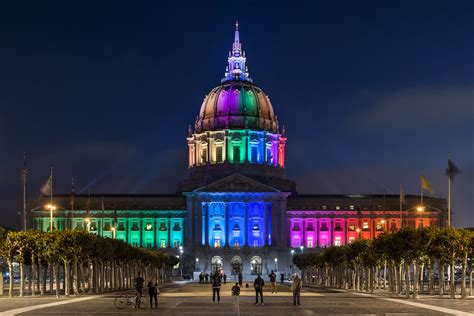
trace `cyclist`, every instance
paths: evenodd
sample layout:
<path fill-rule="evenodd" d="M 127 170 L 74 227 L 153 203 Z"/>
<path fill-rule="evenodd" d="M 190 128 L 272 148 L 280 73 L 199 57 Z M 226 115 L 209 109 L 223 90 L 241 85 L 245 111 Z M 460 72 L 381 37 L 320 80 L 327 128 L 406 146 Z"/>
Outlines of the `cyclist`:
<path fill-rule="evenodd" d="M 140 272 L 138 272 L 138 274 L 136 278 L 135 279 L 135 286 L 137 295 L 136 298 L 135 304 L 135 308 L 140 308 L 140 299 L 143 293 L 143 291 L 144 279 L 140 276 Z"/>

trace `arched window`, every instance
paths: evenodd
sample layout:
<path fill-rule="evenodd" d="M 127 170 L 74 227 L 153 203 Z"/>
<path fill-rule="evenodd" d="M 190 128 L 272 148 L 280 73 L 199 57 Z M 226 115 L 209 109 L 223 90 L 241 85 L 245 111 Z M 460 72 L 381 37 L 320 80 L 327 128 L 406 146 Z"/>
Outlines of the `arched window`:
<path fill-rule="evenodd" d="M 237 275 L 242 272 L 242 264 L 243 262 L 241 257 L 239 256 L 233 256 L 231 260 L 232 272 L 231 270 L 232 275 Z"/>
<path fill-rule="evenodd" d="M 254 275 L 262 274 L 262 261 L 261 257 L 257 256 L 253 256 L 255 257 L 252 257 L 250 262 L 251 266 L 251 274 Z"/>
<path fill-rule="evenodd" d="M 223 265 L 223 261 L 222 257 L 218 256 L 213 256 L 211 260 L 212 273 L 219 272 L 222 270 Z"/>

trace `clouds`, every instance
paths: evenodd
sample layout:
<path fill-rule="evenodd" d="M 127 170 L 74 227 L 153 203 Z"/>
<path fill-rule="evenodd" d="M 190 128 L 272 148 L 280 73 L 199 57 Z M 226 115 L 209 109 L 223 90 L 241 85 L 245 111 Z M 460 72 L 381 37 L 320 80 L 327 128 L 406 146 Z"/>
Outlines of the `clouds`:
<path fill-rule="evenodd" d="M 367 109 L 356 112 L 350 119 L 354 122 L 361 123 L 363 127 L 391 129 L 401 129 L 410 131 L 422 128 L 434 128 L 455 127 L 459 124 L 463 125 L 473 120 L 474 116 L 474 86 L 468 86 L 466 87 L 426 88 L 402 89 L 396 92 L 376 97 L 371 105 Z"/>

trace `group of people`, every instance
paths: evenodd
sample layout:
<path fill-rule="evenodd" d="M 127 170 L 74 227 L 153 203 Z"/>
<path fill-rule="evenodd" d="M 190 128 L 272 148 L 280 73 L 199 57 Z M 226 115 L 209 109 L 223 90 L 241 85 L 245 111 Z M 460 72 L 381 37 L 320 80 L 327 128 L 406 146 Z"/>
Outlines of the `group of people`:
<path fill-rule="evenodd" d="M 158 306 L 157 296 L 159 293 L 158 282 L 153 278 L 147 283 L 149 298 L 150 296 L 150 308 L 153 308 L 153 300 L 155 303 L 155 307 L 157 310 Z M 145 281 L 140 275 L 140 273 L 139 272 L 137 276 L 135 279 L 135 286 L 137 295 L 136 297 L 135 304 L 135 308 L 140 308 L 141 303 L 140 300 L 143 294 L 144 285 Z"/>
<path fill-rule="evenodd" d="M 298 274 L 295 274 L 292 279 L 292 283 L 290 289 L 293 294 L 293 305 L 295 306 L 300 305 L 300 298 L 302 286 L 302 281 Z M 213 303 L 215 303 L 217 297 L 217 303 L 220 304 L 220 295 L 221 281 L 224 275 L 216 271 L 211 280 L 213 296 Z M 266 283 L 259 273 L 253 284 L 255 291 L 256 296 L 256 300 L 255 305 L 264 305 L 263 298 L 263 289 Z M 277 290 L 276 279 L 277 277 L 273 270 L 268 276 L 270 285 L 271 293 L 277 293 L 278 289 Z M 243 278 L 241 273 L 239 273 L 238 278 L 239 282 L 235 283 L 231 290 L 233 296 L 239 296 Z M 201 282 L 201 278 L 200 276 L 200 284 Z M 260 303 L 258 302 L 260 297 Z M 248 284 L 245 286 L 248 287 Z"/>
<path fill-rule="evenodd" d="M 209 283 L 209 279 L 210 275 L 207 273 L 201 272 L 199 276 L 199 282 L 200 284 L 205 283 Z M 227 275 L 223 272 L 219 274 L 221 275 L 220 276 L 223 281 L 224 284 L 226 284 L 227 280 Z M 214 275 L 213 274 L 212 278 L 214 277 Z M 212 279 L 211 280 L 212 283 Z"/>

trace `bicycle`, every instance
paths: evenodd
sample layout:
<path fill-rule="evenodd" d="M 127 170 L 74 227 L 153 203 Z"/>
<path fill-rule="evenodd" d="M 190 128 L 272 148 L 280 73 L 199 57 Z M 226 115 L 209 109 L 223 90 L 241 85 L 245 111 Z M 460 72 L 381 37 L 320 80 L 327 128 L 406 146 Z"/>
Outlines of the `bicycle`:
<path fill-rule="evenodd" d="M 119 309 L 124 309 L 128 307 L 129 306 L 135 306 L 137 300 L 140 300 L 140 304 L 138 308 L 143 309 L 148 305 L 148 301 L 146 297 L 137 292 L 133 296 L 128 294 L 117 296 L 114 300 L 114 305 Z"/>

